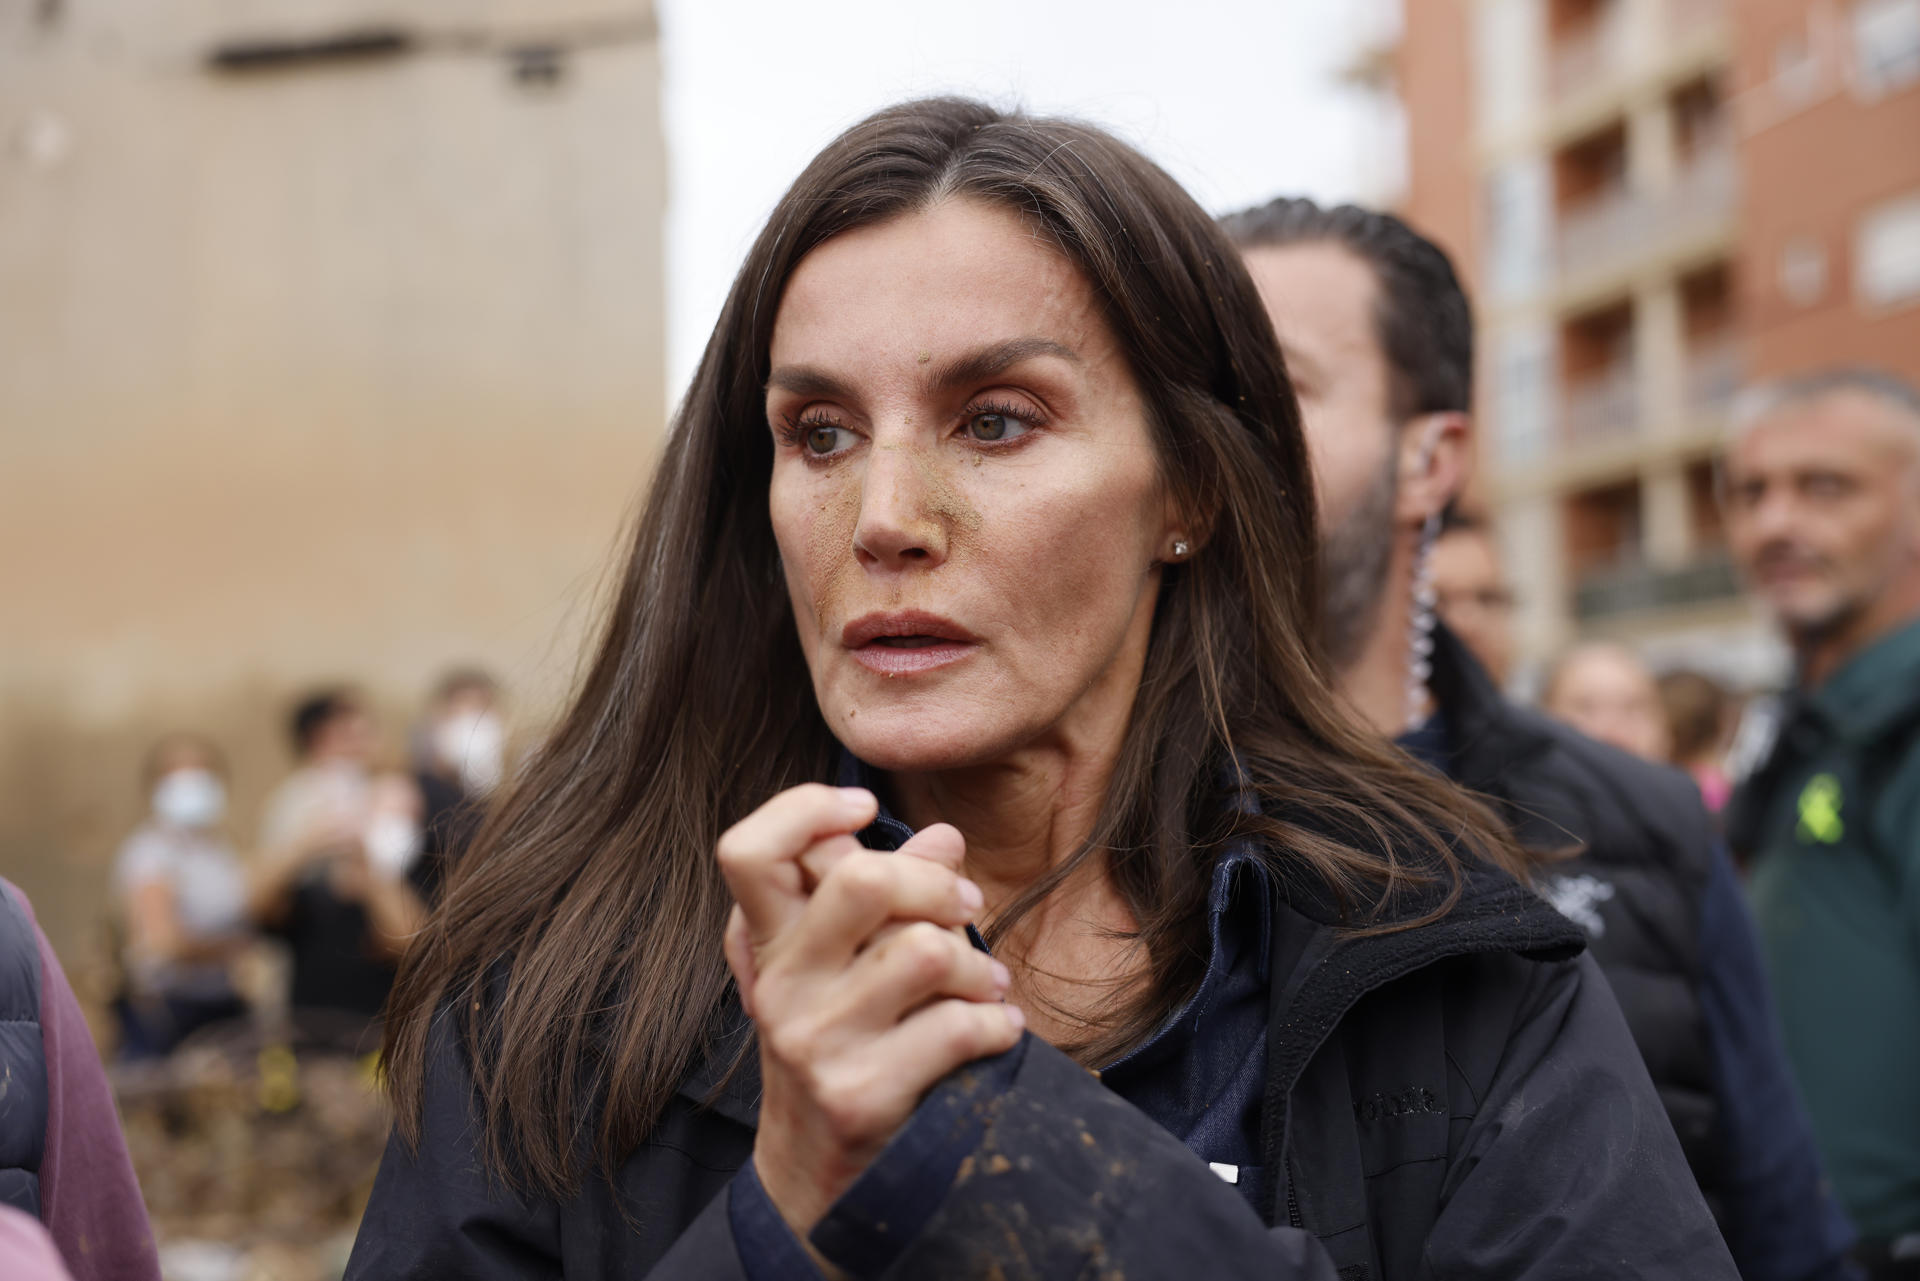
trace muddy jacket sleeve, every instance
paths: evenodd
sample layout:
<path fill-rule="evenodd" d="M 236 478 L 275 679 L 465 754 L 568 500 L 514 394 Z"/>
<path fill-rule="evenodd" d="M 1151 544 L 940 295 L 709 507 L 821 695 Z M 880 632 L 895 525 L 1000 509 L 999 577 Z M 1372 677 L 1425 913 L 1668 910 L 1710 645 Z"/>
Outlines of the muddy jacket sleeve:
<path fill-rule="evenodd" d="M 1277 1281 L 1335 1281 L 1331 1263 L 1311 1236 L 1288 1228 L 1267 1229 L 1244 1199 L 1166 1131 L 1045 1042 L 1028 1035 L 1009 1053 L 965 1068 L 940 1083 L 904 1128 L 810 1234 L 814 1248 L 853 1278 L 971 1278 L 1004 1274 L 1062 1279 L 1090 1276 L 1199 1276 Z"/>
<path fill-rule="evenodd" d="M 1638 1281 L 1738 1281 L 1738 1274 L 1696 1185 L 1611 991 L 1589 955 L 1572 962 L 1538 965 L 1517 1011 L 1516 1023 L 1443 1186 L 1441 1211 L 1428 1238 L 1424 1274 L 1437 1277 L 1570 1278 L 1634 1278 Z"/>

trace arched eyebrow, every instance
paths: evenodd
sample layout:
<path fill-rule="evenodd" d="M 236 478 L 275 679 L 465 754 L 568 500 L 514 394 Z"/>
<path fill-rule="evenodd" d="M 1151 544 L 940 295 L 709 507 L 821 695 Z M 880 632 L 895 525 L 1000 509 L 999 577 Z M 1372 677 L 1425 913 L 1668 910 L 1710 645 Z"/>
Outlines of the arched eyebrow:
<path fill-rule="evenodd" d="M 1003 341 L 957 356 L 929 369 L 923 383 L 928 392 L 936 394 L 987 381 L 1028 360 L 1050 356 L 1075 365 L 1085 363 L 1078 352 L 1054 340 L 1038 337 L 1023 337 Z M 798 365 L 780 367 L 771 372 L 766 387 L 795 395 L 834 398 L 851 398 L 853 389 L 836 375 L 814 366 Z"/>
<path fill-rule="evenodd" d="M 1056 341 L 1038 337 L 1023 337 L 1009 340 L 967 353 L 934 367 L 929 373 L 926 385 L 930 391 L 941 392 L 988 381 L 1003 372 L 1028 360 L 1049 356 L 1077 365 L 1084 362 L 1078 352 Z"/>

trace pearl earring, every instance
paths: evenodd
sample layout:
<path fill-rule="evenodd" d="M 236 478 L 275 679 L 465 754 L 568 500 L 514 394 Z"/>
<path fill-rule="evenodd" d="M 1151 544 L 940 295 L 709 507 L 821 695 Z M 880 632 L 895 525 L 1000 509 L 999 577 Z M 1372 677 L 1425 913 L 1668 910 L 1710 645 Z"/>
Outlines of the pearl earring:
<path fill-rule="evenodd" d="M 1183 539 L 1175 539 L 1172 549 L 1174 558 L 1185 558 L 1189 552 L 1189 544 Z"/>

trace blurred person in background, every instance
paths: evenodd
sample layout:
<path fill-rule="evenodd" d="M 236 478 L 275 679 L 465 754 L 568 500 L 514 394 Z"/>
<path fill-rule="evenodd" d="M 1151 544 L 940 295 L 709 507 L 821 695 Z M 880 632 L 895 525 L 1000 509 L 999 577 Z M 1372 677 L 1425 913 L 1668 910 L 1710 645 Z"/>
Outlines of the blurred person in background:
<path fill-rule="evenodd" d="M 1657 683 L 1649 667 L 1636 651 L 1616 641 L 1594 640 L 1577 643 L 1550 664 L 1543 682 L 1539 706 L 1549 715 L 1593 738 L 1652 762 L 1667 763 L 1671 760 L 1671 738 Z"/>
<path fill-rule="evenodd" d="M 1727 812 L 1729 837 L 1749 858 L 1752 892 L 1777 990 L 1788 1046 L 1839 1196 L 1857 1223 L 1875 1277 L 1920 1277 L 1920 893 L 1920 392 L 1883 372 L 1839 371 L 1811 374 L 1756 389 L 1737 402 L 1721 473 L 1728 540 L 1743 573 L 1794 649 L 1797 671 L 1771 752 L 1739 786 Z"/>
<path fill-rule="evenodd" d="M 1257 292 L 1215 223 L 1163 171 L 1100 129 L 938 98 L 883 110 L 830 143 L 783 196 L 739 271 L 642 509 L 601 639 L 572 704 L 458 867 L 396 987 L 385 1056 L 397 1119 L 347 1277 L 818 1277 L 820 1258 L 861 1277 L 1326 1277 L 1428 1276 L 1720 1278 L 1734 1271 L 1580 932 L 1514 879 L 1525 859 L 1482 806 L 1350 723 L 1318 659 L 1313 485 L 1296 404 Z"/>
<path fill-rule="evenodd" d="M 1444 511 L 1467 480 L 1473 360 L 1471 306 L 1444 252 L 1390 214 L 1283 198 L 1225 219 L 1272 316 L 1300 401 L 1319 494 L 1330 653 L 1350 705 L 1377 733 L 1496 803 L 1521 844 L 1544 855 L 1535 885 L 1588 935 L 1702 1189 L 1716 1208 L 1742 1274 L 1749 1281 L 1847 1277 L 1847 1227 L 1823 1187 L 1820 1165 L 1776 1038 L 1756 940 L 1729 863 L 1688 780 L 1512 704 L 1449 628 L 1432 620 L 1428 552 Z"/>
<path fill-rule="evenodd" d="M 504 776 L 506 739 L 499 686 L 489 674 L 464 667 L 445 674 L 436 686 L 415 739 L 414 778 L 423 802 L 423 846 L 409 878 L 427 905 L 436 903 L 449 865 L 471 841 L 483 812 L 484 802 Z"/>
<path fill-rule="evenodd" d="M 330 1020 L 344 1040 L 352 1042 L 384 1005 L 399 957 L 423 918 L 422 902 L 407 878 L 421 850 L 423 813 L 419 790 L 408 776 L 374 770 L 380 742 L 375 722 L 357 693 L 335 688 L 313 694 L 297 705 L 289 725 L 297 766 L 268 797 L 250 899 L 254 919 L 288 943 L 292 967 L 290 1001 L 295 1010 L 347 1016 Z"/>
<path fill-rule="evenodd" d="M 1718 815 L 1724 810 L 1733 788 L 1726 766 L 1726 755 L 1735 716 L 1735 701 L 1724 686 L 1711 677 L 1694 670 L 1677 670 L 1661 674 L 1656 683 L 1667 725 L 1670 760 L 1693 778 L 1710 813 Z"/>
<path fill-rule="evenodd" d="M 38 1218 L 51 1236 L 75 1281 L 160 1281 L 160 1266 L 148 1216 L 132 1167 L 112 1093 L 86 1021 L 64 971 L 36 920 L 27 897 L 9 882 L 0 879 L 0 1204 Z M 33 1243 L 11 1225 L 0 1229 L 0 1265 L 32 1257 Z M 30 1275 L 7 1270 L 1 1276 Z"/>
<path fill-rule="evenodd" d="M 251 942 L 245 868 L 222 832 L 227 808 L 225 763 L 216 746 L 199 736 L 179 734 L 162 739 L 150 752 L 145 773 L 150 814 L 120 848 L 113 874 L 126 989 L 116 1004 L 122 1031 L 121 1052 L 129 1059 L 164 1055 L 200 1027 L 244 1015 L 247 1007 L 235 989 L 230 966 Z"/>
<path fill-rule="evenodd" d="M 1503 568 L 1493 532 L 1482 516 L 1466 511 L 1453 502 L 1445 509 L 1430 555 L 1430 573 L 1438 617 L 1480 663 L 1497 686 L 1505 686 L 1511 674 L 1514 595 Z"/>

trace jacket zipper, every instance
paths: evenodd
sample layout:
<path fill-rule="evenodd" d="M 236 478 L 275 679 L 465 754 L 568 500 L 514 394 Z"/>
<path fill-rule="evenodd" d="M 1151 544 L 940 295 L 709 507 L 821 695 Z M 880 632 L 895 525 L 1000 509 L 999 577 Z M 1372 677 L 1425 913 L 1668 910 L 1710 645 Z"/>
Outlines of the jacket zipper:
<path fill-rule="evenodd" d="M 1295 1179 L 1293 1172 L 1290 1154 L 1285 1160 L 1281 1171 L 1286 1181 L 1286 1200 L 1289 1226 L 1299 1230 L 1304 1226 L 1298 1203 Z"/>

